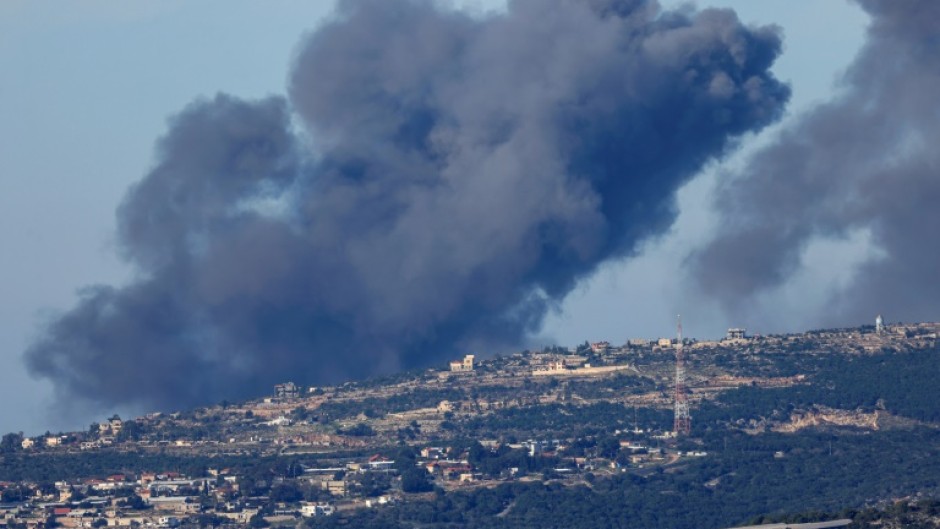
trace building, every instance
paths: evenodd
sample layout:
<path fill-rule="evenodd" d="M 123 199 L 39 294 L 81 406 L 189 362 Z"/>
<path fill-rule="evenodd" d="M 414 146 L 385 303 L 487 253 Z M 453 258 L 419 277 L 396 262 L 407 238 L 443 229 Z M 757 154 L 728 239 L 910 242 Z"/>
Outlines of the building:
<path fill-rule="evenodd" d="M 106 421 L 98 424 L 98 435 L 103 436 L 115 436 L 123 429 L 123 420 L 116 414 Z"/>
<path fill-rule="evenodd" d="M 123 422 L 121 418 L 116 414 L 108 420 L 109 427 L 112 435 L 117 435 L 122 430 L 123 426 Z"/>
<path fill-rule="evenodd" d="M 298 386 L 292 382 L 287 382 L 285 383 L 274 385 L 275 394 L 276 398 L 283 400 L 290 400 L 300 398 L 300 390 Z"/>
<path fill-rule="evenodd" d="M 431 459 L 438 460 L 444 458 L 446 454 L 443 448 L 439 447 L 426 447 L 422 448 L 420 453 L 422 458 L 427 459 Z"/>
<path fill-rule="evenodd" d="M 593 353 L 602 353 L 608 350 L 610 346 L 609 342 L 605 341 L 598 342 L 590 343 L 590 347 Z"/>
<path fill-rule="evenodd" d="M 151 497 L 145 501 L 152 506 L 155 511 L 163 512 L 186 513 L 191 513 L 198 512 L 199 508 L 199 503 L 195 500 L 190 500 L 190 498 L 183 496 L 167 496 L 163 497 Z"/>
<path fill-rule="evenodd" d="M 394 466 L 394 461 L 382 456 L 376 453 L 375 455 L 371 456 L 367 464 L 367 469 L 375 471 L 382 471 L 387 472 L 393 470 Z"/>
<path fill-rule="evenodd" d="M 272 426 L 289 426 L 292 424 L 292 420 L 289 418 L 284 416 L 280 416 L 276 418 L 266 422 L 267 425 Z"/>
<path fill-rule="evenodd" d="M 472 372 L 474 369 L 474 363 L 475 355 L 465 355 L 462 361 L 460 360 L 450 361 L 450 372 Z"/>
<path fill-rule="evenodd" d="M 567 366 L 564 360 L 555 360 L 548 363 L 548 371 L 553 372 L 562 372 L 566 370 Z"/>
<path fill-rule="evenodd" d="M 334 496 L 338 496 L 342 497 L 346 495 L 347 491 L 347 488 L 345 480 L 326 480 L 321 482 L 321 489 L 327 491 Z"/>
<path fill-rule="evenodd" d="M 335 510 L 333 506 L 329 504 L 313 503 L 309 503 L 305 502 L 301 507 L 300 513 L 304 517 L 310 517 L 329 516 L 334 514 Z"/>
<path fill-rule="evenodd" d="M 236 523 L 245 524 L 249 523 L 252 518 L 259 512 L 259 509 L 243 509 L 245 510 L 234 512 L 216 512 L 215 515 L 230 520 Z"/>
<path fill-rule="evenodd" d="M 729 328 L 726 335 L 726 340 L 739 340 L 746 339 L 746 329 L 742 328 Z"/>
<path fill-rule="evenodd" d="M 657 345 L 660 347 L 671 347 L 672 345 L 672 339 L 670 338 L 661 338 L 657 341 Z"/>
<path fill-rule="evenodd" d="M 385 495 L 377 497 L 379 498 L 368 499 L 364 502 L 367 508 L 371 508 L 392 503 L 396 501 L 393 497 Z"/>

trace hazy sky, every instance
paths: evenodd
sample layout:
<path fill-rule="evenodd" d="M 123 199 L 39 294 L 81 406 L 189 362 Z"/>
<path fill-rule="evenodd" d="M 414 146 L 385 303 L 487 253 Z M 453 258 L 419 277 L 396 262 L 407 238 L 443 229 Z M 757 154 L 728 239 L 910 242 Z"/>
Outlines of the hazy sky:
<path fill-rule="evenodd" d="M 0 150 L 0 336 L 0 399 L 7 403 L 0 415 L 0 432 L 74 428 L 113 410 L 72 418 L 51 417 L 45 409 L 51 392 L 45 383 L 28 378 L 20 356 L 44 319 L 75 304 L 77 289 L 89 284 L 122 284 L 130 273 L 116 257 L 114 245 L 115 209 L 130 184 L 140 179 L 152 165 L 154 140 L 166 130 L 166 119 L 196 97 L 223 91 L 246 99 L 284 93 L 293 52 L 301 36 L 332 10 L 332 1 L 241 2 L 101 1 L 59 3 L 9 0 L 0 4 Z M 721 310 L 696 296 L 686 296 L 680 267 L 689 247 L 708 234 L 713 217 L 709 211 L 714 172 L 733 169 L 736 157 L 712 168 L 680 192 L 681 215 L 670 234 L 650 243 L 639 258 L 607 265 L 568 297 L 561 312 L 547 319 L 541 335 L 565 344 L 591 339 L 618 341 L 634 336 L 651 337 L 670 333 L 675 312 L 683 312 L 689 335 L 715 336 L 734 323 Z M 746 22 L 779 24 L 785 31 L 785 52 L 773 68 L 778 77 L 792 84 L 791 115 L 832 96 L 834 82 L 861 45 L 866 18 L 859 8 L 841 0 L 711 0 L 697 5 L 733 7 Z M 746 323 L 768 331 L 781 331 L 809 324 L 825 297 L 806 285 L 830 284 L 868 251 L 863 234 L 855 240 L 816 244 L 804 256 L 804 270 L 784 287 L 771 294 Z M 500 9 L 501 1 L 466 1 L 461 4 L 476 10 Z M 750 137 L 743 143 L 744 152 L 763 139 Z"/>

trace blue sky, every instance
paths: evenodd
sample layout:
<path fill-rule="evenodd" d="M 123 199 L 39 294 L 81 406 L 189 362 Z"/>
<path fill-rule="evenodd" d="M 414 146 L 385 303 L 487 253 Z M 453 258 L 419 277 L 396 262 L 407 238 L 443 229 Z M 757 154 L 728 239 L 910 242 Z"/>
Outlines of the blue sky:
<path fill-rule="evenodd" d="M 116 410 L 89 410 L 88 416 L 63 418 L 49 415 L 45 408 L 51 393 L 46 383 L 28 378 L 20 359 L 23 350 L 46 318 L 73 305 L 79 288 L 95 283 L 120 284 L 131 274 L 116 256 L 113 240 L 115 209 L 128 187 L 149 169 L 155 139 L 164 132 L 167 118 L 197 97 L 207 97 L 221 91 L 249 99 L 283 92 L 293 51 L 304 31 L 312 30 L 332 10 L 332 0 L 257 2 L 108 1 L 98 0 L 63 3 L 7 0 L 0 5 L 0 155 L 0 323 L 0 399 L 8 403 L 0 414 L 0 431 L 38 432 L 79 427 Z M 549 317 L 539 340 L 567 343 L 592 339 L 619 341 L 631 336 L 655 336 L 670 332 L 675 311 L 694 314 L 685 316 L 690 335 L 713 336 L 731 324 L 720 312 L 701 305 L 684 307 L 678 263 L 685 248 L 708 232 L 709 195 L 715 171 L 732 170 L 748 150 L 774 133 L 774 129 L 744 142 L 742 154 L 709 169 L 679 194 L 683 214 L 670 234 L 650 243 L 641 259 L 609 264 L 570 295 L 559 313 Z M 775 67 L 778 76 L 793 83 L 790 116 L 832 96 L 836 80 L 861 45 L 866 18 L 857 7 L 841 0 L 711 0 L 697 5 L 733 7 L 746 22 L 779 24 L 785 31 L 787 48 Z M 817 246 L 806 255 L 804 275 L 766 301 L 768 307 L 794 304 L 794 292 L 801 292 L 799 281 L 813 282 L 865 255 L 864 238 Z M 782 316 L 767 308 L 767 331 L 797 327 L 807 322 L 794 315 L 795 305 Z M 502 1 L 464 1 L 459 4 L 470 10 L 500 9 Z M 630 311 L 626 299 L 644 301 L 644 311 Z M 812 296 L 798 301 L 812 306 Z M 668 8 L 681 2 L 663 1 Z M 836 255 L 846 263 L 832 263 Z"/>

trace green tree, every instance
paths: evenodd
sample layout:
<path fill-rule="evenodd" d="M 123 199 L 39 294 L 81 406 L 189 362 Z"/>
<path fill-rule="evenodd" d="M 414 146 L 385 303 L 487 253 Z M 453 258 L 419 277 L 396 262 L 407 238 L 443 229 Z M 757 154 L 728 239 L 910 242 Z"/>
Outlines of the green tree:
<path fill-rule="evenodd" d="M 275 502 L 279 502 L 292 503 L 301 501 L 304 496 L 303 491 L 295 484 L 291 482 L 285 482 L 272 487 L 269 494 L 270 499 Z"/>
<path fill-rule="evenodd" d="M 249 522 L 249 526 L 253 528 L 262 528 L 269 527 L 270 523 L 262 516 L 259 514 L 257 514 L 251 518 Z"/>
<path fill-rule="evenodd" d="M 0 453 L 8 454 L 13 453 L 21 449 L 24 437 L 22 433 L 9 433 L 4 435 L 0 441 Z"/>
<path fill-rule="evenodd" d="M 407 493 L 413 493 L 428 492 L 434 489 L 428 478 L 429 474 L 424 470 L 413 466 L 402 474 L 402 490 Z"/>

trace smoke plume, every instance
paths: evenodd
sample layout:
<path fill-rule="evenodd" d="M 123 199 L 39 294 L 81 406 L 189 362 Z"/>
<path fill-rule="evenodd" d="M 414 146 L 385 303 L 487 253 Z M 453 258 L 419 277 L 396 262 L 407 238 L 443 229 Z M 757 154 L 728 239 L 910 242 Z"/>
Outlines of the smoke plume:
<path fill-rule="evenodd" d="M 33 374 L 52 379 L 63 397 L 107 404 L 181 406 L 255 394 L 281 380 L 323 383 L 437 363 L 461 353 L 517 344 L 540 323 L 545 312 L 603 260 L 630 255 L 642 239 L 660 234 L 675 219 L 674 192 L 708 160 L 723 153 L 741 133 L 758 129 L 778 118 L 790 91 L 767 71 L 782 47 L 776 28 L 745 28 L 730 10 L 662 12 L 656 2 L 636 0 L 518 0 L 503 14 L 479 18 L 418 0 L 342 0 L 334 19 L 305 38 L 298 50 L 286 100 L 243 101 L 223 95 L 193 103 L 176 116 L 158 145 L 155 167 L 128 193 L 118 212 L 120 247 L 139 275 L 129 287 L 88 287 L 77 307 L 53 321 L 25 356 Z"/>
<path fill-rule="evenodd" d="M 858 3 L 872 16 L 866 44 L 845 76 L 840 97 L 813 110 L 752 159 L 744 173 L 726 182 L 719 193 L 722 224 L 718 237 L 692 258 L 694 275 L 705 291 L 722 299 L 732 309 L 743 307 L 756 295 L 787 282 L 799 268 L 802 253 L 813 240 L 848 238 L 854 233 L 867 233 L 878 254 L 855 270 L 851 285 L 831 298 L 826 323 L 841 324 L 872 320 L 879 311 L 894 320 L 937 320 L 940 307 L 940 246 L 935 243 L 940 221 L 940 153 L 935 144 L 940 134 L 940 31 L 940 3 L 929 0 L 876 1 L 863 0 Z"/>

